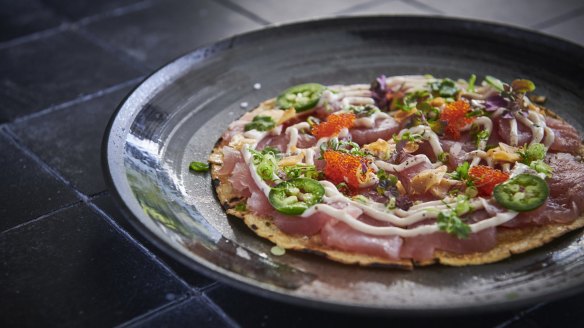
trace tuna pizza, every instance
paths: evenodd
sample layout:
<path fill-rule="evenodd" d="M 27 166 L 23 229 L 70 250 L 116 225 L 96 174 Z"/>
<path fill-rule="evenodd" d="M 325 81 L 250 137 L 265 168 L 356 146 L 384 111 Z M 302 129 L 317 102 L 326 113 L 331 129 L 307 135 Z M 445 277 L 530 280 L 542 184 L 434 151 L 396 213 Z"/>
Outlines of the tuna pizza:
<path fill-rule="evenodd" d="M 217 195 L 228 214 L 241 218 L 258 235 L 284 248 L 320 254 L 339 262 L 364 265 L 384 265 L 405 268 L 437 262 L 456 266 L 489 263 L 538 247 L 565 233 L 584 226 L 584 164 L 580 158 L 583 151 L 581 136 L 575 128 L 541 105 L 543 99 L 530 93 L 536 88 L 530 80 L 515 80 L 507 84 L 489 75 L 479 84 L 473 74 L 469 80 L 414 76 L 379 77 L 371 84 L 337 85 L 327 86 L 311 83 L 290 87 L 275 98 L 266 101 L 231 124 L 216 145 L 209 159 Z"/>

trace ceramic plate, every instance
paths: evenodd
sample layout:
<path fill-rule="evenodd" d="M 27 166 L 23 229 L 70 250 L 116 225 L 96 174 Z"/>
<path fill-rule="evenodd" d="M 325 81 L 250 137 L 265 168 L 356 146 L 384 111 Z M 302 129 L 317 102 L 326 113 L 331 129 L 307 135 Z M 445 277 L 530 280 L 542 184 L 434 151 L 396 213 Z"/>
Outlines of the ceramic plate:
<path fill-rule="evenodd" d="M 305 82 L 328 84 L 368 83 L 379 75 L 430 74 L 439 77 L 467 77 L 473 73 L 481 77 L 488 74 L 507 80 L 519 77 L 534 80 L 538 93 L 549 97 L 547 104 L 581 131 L 584 123 L 584 50 L 576 45 L 539 34 L 504 26 L 461 20 L 414 17 L 360 17 L 313 21 L 269 28 L 238 36 L 201 48 L 168 64 L 149 77 L 127 97 L 111 120 L 103 151 L 104 165 L 111 189 L 131 223 L 156 245 L 191 268 L 224 282 L 262 295 L 305 305 L 363 312 L 392 313 L 478 311 L 520 306 L 578 292 L 584 285 L 584 240 L 580 231 L 572 233 L 546 246 L 495 264 L 458 268 L 437 265 L 408 271 L 340 265 L 316 256 L 290 251 L 281 257 L 270 254 L 271 243 L 257 237 L 237 219 L 226 216 L 215 196 L 209 174 L 192 174 L 188 168 L 190 161 L 205 161 L 214 144 L 231 122 L 263 100 L 273 97 L 286 87 Z"/>

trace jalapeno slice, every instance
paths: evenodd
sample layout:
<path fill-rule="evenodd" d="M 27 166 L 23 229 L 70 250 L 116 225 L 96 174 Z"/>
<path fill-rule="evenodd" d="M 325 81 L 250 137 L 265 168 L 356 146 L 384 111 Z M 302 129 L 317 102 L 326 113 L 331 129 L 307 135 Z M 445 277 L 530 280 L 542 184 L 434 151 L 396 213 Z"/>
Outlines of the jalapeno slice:
<path fill-rule="evenodd" d="M 538 176 L 526 174 L 521 174 L 495 187 L 493 193 L 497 202 L 504 207 L 519 212 L 529 211 L 537 208 L 543 204 L 549 195 L 549 189 L 547 183 Z"/>
<path fill-rule="evenodd" d="M 269 194 L 269 201 L 276 210 L 281 213 L 291 215 L 300 215 L 309 207 L 320 202 L 325 192 L 323 187 L 317 180 L 306 178 L 296 178 L 278 184 L 272 188 Z"/>
<path fill-rule="evenodd" d="M 297 85 L 284 90 L 277 98 L 277 103 L 278 107 L 284 109 L 295 108 L 296 112 L 300 112 L 308 110 L 316 106 L 325 88 L 323 85 L 316 83 L 308 83 L 306 84 Z"/>

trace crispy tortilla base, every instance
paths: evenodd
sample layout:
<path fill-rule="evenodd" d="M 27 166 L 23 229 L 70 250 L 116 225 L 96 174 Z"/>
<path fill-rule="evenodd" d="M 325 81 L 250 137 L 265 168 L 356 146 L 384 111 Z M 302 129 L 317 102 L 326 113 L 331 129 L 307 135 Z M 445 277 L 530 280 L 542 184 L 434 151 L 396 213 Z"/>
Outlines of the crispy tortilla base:
<path fill-rule="evenodd" d="M 465 254 L 458 254 L 439 250 L 435 251 L 433 259 L 420 262 L 407 259 L 399 260 L 390 260 L 385 258 L 335 249 L 322 243 L 319 234 L 312 236 L 289 235 L 281 231 L 272 221 L 270 217 L 256 215 L 248 211 L 238 211 L 234 207 L 246 200 L 239 196 L 232 188 L 227 176 L 222 176 L 216 173 L 222 167 L 222 147 L 229 143 L 219 138 L 209 158 L 212 165 L 211 173 L 217 196 L 227 213 L 244 221 L 246 225 L 259 236 L 267 239 L 283 248 L 321 255 L 329 259 L 340 263 L 397 268 L 410 270 L 417 266 L 425 266 L 437 263 L 452 266 L 458 266 L 477 265 L 496 262 L 507 258 L 514 254 L 523 253 L 541 246 L 560 236 L 584 226 L 584 216 L 569 224 L 554 224 L 510 229 L 506 228 L 498 228 L 497 235 L 497 245 L 490 251 Z M 260 104 L 253 112 L 258 112 L 274 108 L 274 100 L 272 99 Z M 558 115 L 548 109 L 544 109 L 546 115 L 561 119 Z M 584 145 L 579 150 L 580 155 L 584 155 Z"/>

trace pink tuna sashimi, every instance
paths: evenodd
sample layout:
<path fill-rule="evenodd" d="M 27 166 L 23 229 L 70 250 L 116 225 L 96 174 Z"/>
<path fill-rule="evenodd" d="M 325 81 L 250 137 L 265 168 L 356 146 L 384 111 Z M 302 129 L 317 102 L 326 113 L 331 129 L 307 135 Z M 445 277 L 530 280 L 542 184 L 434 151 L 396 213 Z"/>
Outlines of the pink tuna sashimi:
<path fill-rule="evenodd" d="M 292 216 L 279 213 L 274 211 L 272 215 L 274 219 L 274 222 L 279 229 L 288 234 L 293 234 L 309 236 L 318 233 L 326 223 L 333 218 L 324 213 L 318 212 L 310 216 L 305 218 L 297 216 Z"/>
<path fill-rule="evenodd" d="M 548 199 L 545 204 L 535 210 L 521 213 L 514 219 L 505 224 L 506 227 L 515 227 L 529 225 L 541 225 L 549 223 L 569 223 L 581 216 L 584 211 L 584 176 L 584 163 L 577 161 L 573 155 L 566 153 L 558 153 L 554 154 L 548 154 L 546 160 L 553 170 L 551 178 L 547 179 L 550 194 Z"/>
<path fill-rule="evenodd" d="M 351 136 L 353 141 L 362 146 L 362 145 L 374 142 L 380 139 L 387 140 L 391 139 L 394 134 L 400 131 L 399 125 L 392 117 L 383 119 L 376 120 L 375 127 L 371 128 L 354 128 L 350 129 Z"/>
<path fill-rule="evenodd" d="M 354 229 L 342 222 L 335 220 L 330 220 L 323 227 L 321 233 L 321 239 L 324 244 L 342 250 L 366 254 L 396 260 L 400 258 L 400 251 L 402 244 L 402 238 L 398 236 L 377 236 L 364 233 Z"/>
<path fill-rule="evenodd" d="M 546 122 L 547 126 L 553 130 L 555 135 L 554 141 L 550 147 L 550 150 L 561 152 L 577 153 L 581 145 L 582 141 L 582 137 L 578 131 L 574 127 L 567 123 L 560 120 L 549 117 L 546 117 Z"/>
<path fill-rule="evenodd" d="M 223 154 L 223 164 L 221 168 L 217 172 L 217 174 L 222 175 L 230 174 L 233 170 L 236 164 L 240 162 L 243 162 L 243 158 L 240 151 L 228 146 L 224 146 L 222 150 Z"/>

